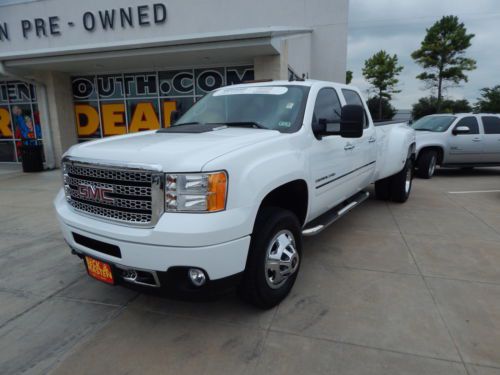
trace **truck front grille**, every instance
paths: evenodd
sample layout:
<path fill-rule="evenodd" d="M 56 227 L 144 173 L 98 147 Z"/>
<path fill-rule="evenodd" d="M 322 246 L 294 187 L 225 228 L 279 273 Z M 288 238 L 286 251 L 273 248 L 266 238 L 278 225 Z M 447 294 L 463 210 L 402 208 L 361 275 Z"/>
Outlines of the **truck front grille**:
<path fill-rule="evenodd" d="M 119 222 L 124 224 L 142 226 L 151 226 L 156 223 L 163 210 L 163 174 L 157 171 L 139 168 L 124 168 L 110 165 L 94 164 L 68 159 L 63 160 L 64 188 L 67 202 L 77 211 L 110 221 Z"/>

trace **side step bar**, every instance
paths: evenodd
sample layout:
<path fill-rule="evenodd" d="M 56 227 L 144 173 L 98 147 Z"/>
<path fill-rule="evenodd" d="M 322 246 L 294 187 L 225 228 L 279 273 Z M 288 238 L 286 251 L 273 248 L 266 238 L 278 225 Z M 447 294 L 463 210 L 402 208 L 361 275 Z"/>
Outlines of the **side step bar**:
<path fill-rule="evenodd" d="M 303 236 L 311 236 L 315 235 L 319 233 L 357 206 L 363 202 L 369 197 L 369 193 L 365 191 L 361 191 L 353 196 L 342 203 L 334 207 L 330 210 L 320 216 L 309 223 L 307 225 L 303 230 L 302 233 Z"/>

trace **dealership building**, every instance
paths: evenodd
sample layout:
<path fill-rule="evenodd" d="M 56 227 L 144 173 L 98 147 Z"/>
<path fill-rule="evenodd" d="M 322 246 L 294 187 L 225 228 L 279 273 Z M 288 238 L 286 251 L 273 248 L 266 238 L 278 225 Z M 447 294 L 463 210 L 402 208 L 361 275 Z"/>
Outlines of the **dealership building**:
<path fill-rule="evenodd" d="M 46 168 L 57 167 L 62 154 L 73 144 L 103 137 L 169 126 L 172 110 L 183 112 L 209 91 L 221 86 L 256 80 L 308 78 L 344 82 L 346 67 L 348 0 L 152 0 L 0 0 L 0 162 L 20 162 L 20 146 L 25 142 L 43 143 Z"/>

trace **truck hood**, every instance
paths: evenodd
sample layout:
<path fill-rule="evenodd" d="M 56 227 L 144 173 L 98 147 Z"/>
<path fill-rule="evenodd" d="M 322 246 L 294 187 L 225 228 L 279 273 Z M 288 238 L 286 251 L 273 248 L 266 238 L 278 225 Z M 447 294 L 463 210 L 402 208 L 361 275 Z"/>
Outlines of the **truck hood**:
<path fill-rule="evenodd" d="M 416 139 L 416 143 L 432 141 L 437 141 L 441 140 L 446 133 L 427 131 L 415 131 Z"/>
<path fill-rule="evenodd" d="M 80 158 L 90 161 L 94 160 L 124 163 L 131 163 L 148 164 L 161 166 L 164 172 L 192 172 L 201 171 L 206 163 L 218 157 L 235 150 L 278 137 L 283 136 L 280 132 L 271 130 L 239 128 L 224 128 L 224 129 L 196 134 L 190 133 L 159 133 L 155 131 L 151 131 L 107 138 L 72 146 L 65 156 Z"/>

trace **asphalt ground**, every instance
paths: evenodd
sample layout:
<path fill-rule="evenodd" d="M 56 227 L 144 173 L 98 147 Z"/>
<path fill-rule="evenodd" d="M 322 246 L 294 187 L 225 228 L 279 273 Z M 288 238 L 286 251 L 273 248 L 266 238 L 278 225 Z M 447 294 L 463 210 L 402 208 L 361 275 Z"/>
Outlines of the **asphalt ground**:
<path fill-rule="evenodd" d="M 59 232 L 52 201 L 61 183 L 60 171 L 23 175 L 16 166 L 0 166 L 0 374 L 188 374 L 433 374 L 500 374 L 500 169 L 440 170 L 432 180 L 415 180 L 412 195 L 406 204 L 385 203 L 371 199 L 316 237 L 306 239 L 302 267 L 293 291 L 281 305 L 269 311 L 260 311 L 241 302 L 233 294 L 210 302 L 185 302 L 144 295 L 118 287 L 111 287 L 88 277 L 80 260 L 71 254 Z"/>

